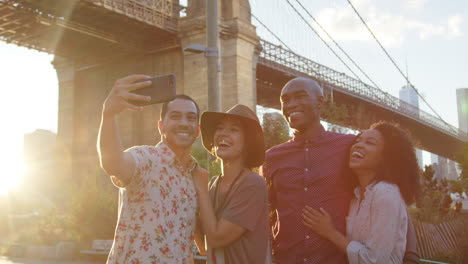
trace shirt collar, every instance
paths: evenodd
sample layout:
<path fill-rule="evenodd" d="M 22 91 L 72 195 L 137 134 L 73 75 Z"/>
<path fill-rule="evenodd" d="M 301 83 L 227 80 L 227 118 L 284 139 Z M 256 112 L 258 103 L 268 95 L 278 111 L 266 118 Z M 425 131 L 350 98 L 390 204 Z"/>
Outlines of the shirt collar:
<path fill-rule="evenodd" d="M 326 132 L 323 126 L 320 124 L 318 128 L 318 131 L 313 135 L 309 137 L 306 137 L 301 134 L 302 133 L 295 134 L 292 140 L 294 142 L 308 141 L 312 142 L 318 139 L 323 136 Z"/>
<path fill-rule="evenodd" d="M 376 182 L 375 181 L 366 186 L 364 193 L 364 197 L 361 197 L 361 195 L 360 186 L 358 186 L 354 189 L 354 193 L 355 197 L 359 200 L 365 197 L 368 192 L 370 192 L 371 189 L 375 186 Z"/>
<path fill-rule="evenodd" d="M 166 162 L 171 163 L 184 174 L 189 174 L 196 168 L 198 164 L 194 158 L 190 154 L 190 159 L 187 165 L 186 166 L 180 161 L 172 150 L 167 144 L 163 142 L 159 142 L 155 147 L 161 152 L 161 156 L 162 160 Z"/>

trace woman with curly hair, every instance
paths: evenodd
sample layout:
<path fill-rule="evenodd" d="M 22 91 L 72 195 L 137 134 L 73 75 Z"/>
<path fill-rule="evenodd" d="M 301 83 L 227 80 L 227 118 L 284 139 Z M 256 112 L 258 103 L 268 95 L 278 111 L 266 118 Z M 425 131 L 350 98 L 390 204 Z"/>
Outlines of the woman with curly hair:
<path fill-rule="evenodd" d="M 358 135 L 350 150 L 349 159 L 349 166 L 357 180 L 358 185 L 354 190 L 355 197 L 351 202 L 347 219 L 347 228 L 346 235 L 336 230 L 328 213 L 321 208 L 317 209 L 306 206 L 303 211 L 303 223 L 317 233 L 326 238 L 346 253 L 350 264 L 361 263 L 402 263 L 405 251 L 408 222 L 408 216 L 406 206 L 413 203 L 419 188 L 418 174 L 419 170 L 413 145 L 408 135 L 396 125 L 385 122 L 379 122 L 372 125 L 370 129 Z"/>

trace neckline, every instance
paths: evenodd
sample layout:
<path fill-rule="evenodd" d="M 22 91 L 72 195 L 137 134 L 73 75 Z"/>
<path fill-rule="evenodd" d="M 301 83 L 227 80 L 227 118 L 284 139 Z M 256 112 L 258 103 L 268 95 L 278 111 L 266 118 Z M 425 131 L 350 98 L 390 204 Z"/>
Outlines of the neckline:
<path fill-rule="evenodd" d="M 318 131 L 314 134 L 310 136 L 304 136 L 303 134 L 299 133 L 295 134 L 292 140 L 295 142 L 308 140 L 311 141 L 315 140 L 321 137 L 326 131 L 322 125 L 320 124 L 319 128 L 318 126 Z"/>
<path fill-rule="evenodd" d="M 214 201 L 215 215 L 217 216 L 219 212 L 221 212 L 224 207 L 226 206 L 227 200 L 234 186 L 241 177 L 242 174 L 244 170 L 244 168 L 242 168 L 231 184 L 228 189 L 225 193 L 224 198 L 222 202 L 219 206 L 217 206 L 219 193 L 219 186 L 221 182 L 222 178 L 221 173 L 218 177 L 215 188 L 214 197 Z"/>

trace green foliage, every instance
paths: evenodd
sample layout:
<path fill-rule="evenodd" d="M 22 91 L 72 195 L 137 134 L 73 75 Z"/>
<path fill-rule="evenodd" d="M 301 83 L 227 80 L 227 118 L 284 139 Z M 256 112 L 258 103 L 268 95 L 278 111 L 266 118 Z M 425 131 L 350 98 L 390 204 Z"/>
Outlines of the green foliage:
<path fill-rule="evenodd" d="M 209 154 L 203 146 L 201 142 L 201 140 L 197 140 L 193 145 L 192 148 L 191 155 L 196 159 L 200 166 L 208 170 L 209 172 L 210 177 L 214 176 L 215 175 L 219 175 L 221 171 L 221 166 L 220 161 L 216 160 L 214 156 Z"/>
<path fill-rule="evenodd" d="M 415 210 L 414 215 L 417 219 L 424 222 L 437 223 L 454 218 L 457 214 L 456 209 L 451 207 L 452 201 L 450 194 L 450 186 L 448 181 L 444 180 L 439 180 L 434 178 L 434 169 L 430 166 L 426 166 L 421 175 L 421 191 L 417 199 L 416 204 L 417 209 Z"/>
<path fill-rule="evenodd" d="M 460 177 L 463 180 L 468 180 L 468 142 L 464 142 L 462 149 L 459 153 L 456 154 L 456 158 L 460 165 L 460 169 L 462 170 Z M 464 189 L 467 190 L 468 190 L 468 189 Z"/>
<path fill-rule="evenodd" d="M 263 115 L 263 127 L 265 143 L 267 149 L 282 143 L 290 139 L 289 132 L 289 126 L 288 124 L 281 114 L 274 112 L 270 112 Z"/>
<path fill-rule="evenodd" d="M 207 169 L 208 165 L 207 161 L 208 159 L 208 153 L 203 146 L 200 138 L 196 140 L 192 146 L 191 154 L 197 161 L 200 166 L 206 169 Z"/>
<path fill-rule="evenodd" d="M 110 187 L 110 183 L 106 185 L 102 183 L 98 184 L 93 176 L 90 176 L 82 182 L 81 188 L 79 188 L 72 194 L 69 214 L 70 216 L 71 228 L 79 234 L 79 241 L 89 241 L 95 239 L 113 239 L 115 227 L 117 220 L 118 196 L 116 188 Z M 100 177 L 108 177 L 102 175 Z"/>
<path fill-rule="evenodd" d="M 461 169 L 461 173 L 459 179 L 455 181 L 450 181 L 451 190 L 451 192 L 456 193 L 457 193 L 461 196 L 463 193 L 468 194 L 468 141 L 463 144 L 462 150 L 458 153 L 456 155 L 456 159 L 459 163 L 459 168 Z M 461 206 L 460 203 L 459 206 Z"/>
<path fill-rule="evenodd" d="M 54 245 L 60 241 L 73 241 L 78 237 L 78 233 L 72 227 L 69 216 L 58 213 L 56 209 L 44 209 L 42 208 L 37 216 L 20 219 L 16 219 L 15 224 L 15 229 L 16 231 L 10 239 L 13 243 L 41 245 Z"/>
<path fill-rule="evenodd" d="M 68 210 L 64 211 L 43 203 L 35 206 L 35 214 L 30 213 L 26 215 L 18 215 L 11 219 L 9 226 L 11 230 L 8 240 L 13 243 L 35 245 L 54 245 L 61 241 L 80 241 L 84 243 L 94 239 L 112 239 L 114 233 L 117 216 L 117 193 L 96 184 L 95 178 L 91 176 L 83 181 L 81 188 L 77 188 L 68 195 L 70 201 Z"/>
<path fill-rule="evenodd" d="M 333 102 L 329 96 L 325 97 L 325 102 L 324 106 L 321 111 L 321 117 L 329 123 L 336 124 L 337 124 L 344 127 L 351 127 L 351 123 L 350 114 L 351 110 L 349 106 L 343 105 L 344 104 L 339 105 Z"/>

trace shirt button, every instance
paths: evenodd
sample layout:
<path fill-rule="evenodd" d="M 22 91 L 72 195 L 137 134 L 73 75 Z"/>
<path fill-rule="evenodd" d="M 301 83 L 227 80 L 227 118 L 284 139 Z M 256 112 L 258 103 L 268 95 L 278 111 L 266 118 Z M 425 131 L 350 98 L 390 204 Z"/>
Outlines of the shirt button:
<path fill-rule="evenodd" d="M 302 260 L 305 262 L 307 262 L 307 259 L 305 258 Z"/>
<path fill-rule="evenodd" d="M 307 234 L 305 238 L 308 239 L 310 238 Z"/>
<path fill-rule="evenodd" d="M 304 191 L 307 191 L 309 189 L 306 187 L 304 187 Z"/>
<path fill-rule="evenodd" d="M 308 170 L 308 168 L 303 169 L 307 172 Z"/>
<path fill-rule="evenodd" d="M 310 150 L 308 149 L 307 147 L 305 150 L 306 152 Z"/>

